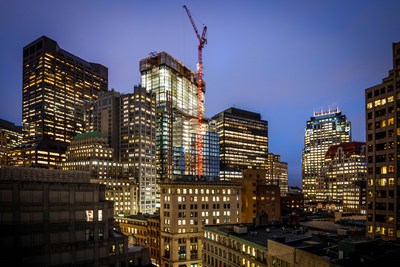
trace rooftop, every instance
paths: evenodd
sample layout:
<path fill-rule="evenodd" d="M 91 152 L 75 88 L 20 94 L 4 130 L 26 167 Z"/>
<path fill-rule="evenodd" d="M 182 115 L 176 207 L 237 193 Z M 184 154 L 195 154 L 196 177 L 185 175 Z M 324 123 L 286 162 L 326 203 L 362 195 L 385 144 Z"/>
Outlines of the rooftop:
<path fill-rule="evenodd" d="M 101 132 L 97 131 L 92 131 L 94 132 L 88 132 L 79 134 L 74 137 L 74 140 L 80 140 L 92 138 L 99 138 L 103 137 Z"/>
<path fill-rule="evenodd" d="M 271 227 L 264 226 L 256 227 L 248 227 L 246 233 L 239 233 L 234 231 L 234 225 L 210 225 L 208 226 L 204 226 L 203 229 L 215 232 L 229 237 L 230 238 L 243 242 L 251 243 L 264 248 L 267 248 L 267 240 L 273 240 L 280 241 L 286 243 L 291 243 L 292 246 L 303 246 L 302 242 L 311 239 L 313 233 L 301 229 L 278 227 L 273 226 Z"/>

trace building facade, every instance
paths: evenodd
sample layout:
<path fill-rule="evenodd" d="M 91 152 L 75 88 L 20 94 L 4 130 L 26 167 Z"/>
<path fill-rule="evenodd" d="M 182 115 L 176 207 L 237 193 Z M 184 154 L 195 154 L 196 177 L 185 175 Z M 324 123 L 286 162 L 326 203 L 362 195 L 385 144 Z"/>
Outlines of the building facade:
<path fill-rule="evenodd" d="M 235 108 L 232 107 L 212 117 L 216 124 L 216 131 L 219 135 L 220 141 L 220 180 L 229 180 L 237 178 L 242 178 L 242 171 L 247 168 L 254 169 L 262 169 L 266 170 L 268 167 L 268 121 L 262 120 L 260 114 Z"/>
<path fill-rule="evenodd" d="M 240 223 L 241 199 L 241 185 L 231 182 L 218 182 L 196 181 L 193 176 L 191 181 L 168 181 L 160 183 L 161 195 L 160 223 L 161 233 L 160 245 L 161 249 L 161 266 L 168 267 L 188 266 L 197 267 L 202 266 L 202 241 L 203 233 L 202 226 L 209 224 L 221 224 Z"/>
<path fill-rule="evenodd" d="M 336 204 L 338 210 L 345 212 L 350 212 L 360 214 L 366 214 L 366 178 L 367 174 L 366 151 L 366 146 L 364 142 L 347 142 L 339 145 L 334 145 L 329 148 L 325 157 L 325 162 L 321 172 L 321 177 L 324 181 L 325 187 L 321 190 L 316 192 L 318 199 L 324 199 L 328 202 Z"/>
<path fill-rule="evenodd" d="M 2 119 L 0 119 L 0 165 L 7 165 L 7 155 L 9 151 L 15 147 L 16 147 L 22 143 L 22 128 L 21 126 L 17 126 L 13 123 Z"/>
<path fill-rule="evenodd" d="M 103 136 L 107 137 L 109 146 L 115 151 L 113 156 L 115 161 L 120 161 L 120 117 L 121 115 L 120 106 L 121 108 L 120 101 L 121 94 L 113 90 L 109 91 L 103 92 L 99 95 L 99 99 L 93 103 L 92 113 L 90 117 L 92 118 L 90 127 L 95 131 L 101 132 Z"/>
<path fill-rule="evenodd" d="M 268 153 L 268 165 L 267 172 L 266 176 L 267 182 L 274 183 L 278 184 L 280 188 L 280 192 L 281 196 L 285 196 L 288 192 L 288 164 L 285 162 L 280 161 L 280 155 L 277 155 L 272 153 Z"/>
<path fill-rule="evenodd" d="M 203 243 L 203 267 L 210 267 L 219 266 L 223 267 L 234 266 L 242 266 L 265 267 L 269 266 L 267 260 L 268 256 L 267 245 L 267 238 L 260 242 L 257 239 L 258 232 L 255 231 L 249 232 L 247 226 L 241 225 L 222 225 L 218 226 L 204 226 Z"/>
<path fill-rule="evenodd" d="M 147 215 L 137 214 L 134 215 L 122 217 L 121 216 L 115 217 L 115 221 L 122 232 L 126 235 L 130 237 L 130 242 L 135 245 L 142 245 L 148 249 L 153 264 L 159 267 L 161 263 L 160 252 L 160 215 Z"/>
<path fill-rule="evenodd" d="M 279 222 L 281 218 L 280 195 L 280 187 L 276 184 L 270 184 L 265 180 L 266 172 L 265 170 L 256 170 L 248 169 L 243 171 L 243 179 L 239 179 L 238 181 L 242 186 L 242 199 L 241 222 L 260 226 Z"/>
<path fill-rule="evenodd" d="M 156 176 L 156 108 L 155 96 L 147 92 L 145 88 L 140 86 L 134 86 L 134 93 L 121 95 L 120 102 L 121 109 L 120 124 L 120 154 L 119 158 L 124 165 L 124 169 L 127 174 L 128 179 L 134 182 L 137 188 L 137 200 L 135 213 L 145 213 L 154 214 L 159 206 L 159 199 Z"/>
<path fill-rule="evenodd" d="M 186 171 L 191 165 L 192 157 L 190 153 L 190 139 L 192 133 L 198 133 L 197 128 L 197 117 L 198 111 L 196 74 L 183 65 L 182 63 L 165 52 L 140 60 L 141 83 L 148 91 L 156 95 L 157 123 L 157 155 L 158 159 L 157 173 L 160 180 L 171 179 L 173 174 L 182 175 L 189 175 Z M 174 166 L 182 166 L 182 168 L 172 168 Z M 201 109 L 204 110 L 204 103 L 203 101 Z M 174 162 L 182 162 L 178 164 L 171 164 Z"/>
<path fill-rule="evenodd" d="M 109 146 L 107 137 L 105 137 L 99 132 L 89 132 L 76 135 L 67 148 L 65 161 L 58 164 L 58 169 L 65 170 L 86 171 L 90 173 L 91 179 L 95 182 L 106 185 L 106 199 L 114 202 L 114 214 L 130 214 L 136 212 L 137 208 L 137 195 L 136 184 L 132 181 L 126 178 L 123 167 L 121 163 L 113 159 L 114 151 Z"/>
<path fill-rule="evenodd" d="M 209 181 L 215 181 L 219 180 L 220 170 L 220 158 L 219 135 L 215 131 L 215 126 L 213 121 L 209 121 L 208 124 L 204 124 L 203 127 L 206 131 L 202 137 L 203 148 L 202 149 L 203 158 L 202 159 L 202 165 L 203 179 Z M 189 172 L 191 176 L 198 176 L 196 167 L 198 158 L 197 155 L 199 153 L 196 145 L 196 141 L 198 139 L 196 134 L 192 134 L 191 145 L 190 150 L 191 148 L 192 161 L 191 168 Z M 204 120 L 207 121 L 207 119 Z"/>
<path fill-rule="evenodd" d="M 143 87 L 139 86 L 133 87 L 133 93 L 125 94 L 121 94 L 113 90 L 101 94 L 98 100 L 94 103 L 93 112 L 93 129 L 100 132 L 108 138 L 108 143 L 114 150 L 114 158 L 123 164 L 124 173 L 124 177 L 129 180 L 129 184 L 135 185 L 135 190 L 136 194 L 134 207 L 129 214 L 144 213 L 154 214 L 159 205 L 159 195 L 157 187 L 156 174 L 156 120 L 155 95 L 149 92 Z"/>
<path fill-rule="evenodd" d="M 56 169 L 58 164 L 66 158 L 66 151 L 69 143 L 57 140 L 45 139 L 44 140 L 38 141 L 24 142 L 17 146 L 9 150 L 7 155 L 8 157 L 7 164 L 14 166 L 36 167 L 43 168 Z"/>
<path fill-rule="evenodd" d="M 108 81 L 108 69 L 100 64 L 88 62 L 60 48 L 57 42 L 43 35 L 23 48 L 23 70 L 22 77 L 23 83 L 22 98 L 22 113 L 23 141 L 31 144 L 32 147 L 38 146 L 45 147 L 39 143 L 45 140 L 62 142 L 69 143 L 75 135 L 86 131 L 89 124 L 90 104 L 97 99 L 101 92 L 107 91 Z M 50 159 L 46 166 L 44 160 L 40 163 L 28 159 L 32 166 L 53 168 L 58 164 Z M 33 149 L 27 152 L 26 157 L 34 159 L 37 151 Z"/>
<path fill-rule="evenodd" d="M 21 266 L 32 265 L 37 266 L 76 265 L 105 266 L 144 266 L 151 263 L 148 253 L 141 249 L 136 249 L 137 252 L 131 252 L 126 238 L 113 231 L 113 203 L 105 199 L 105 189 L 104 185 L 89 183 L 90 177 L 88 172 L 71 172 L 59 170 L 50 170 L 39 168 L 27 168 L 3 166 L 0 169 L 0 202 L 2 213 L 0 219 L 0 232 L 1 236 L 0 245 L 0 262 L 3 266 L 16 265 Z"/>
<path fill-rule="evenodd" d="M 321 178 L 321 172 L 325 159 L 325 155 L 330 146 L 351 141 L 351 123 L 348 121 L 346 116 L 338 109 L 330 109 L 326 111 L 314 112 L 314 116 L 310 118 L 306 125 L 304 140 L 304 147 L 302 153 L 302 188 L 306 203 L 318 201 L 324 201 L 324 199 L 317 199 L 317 192 L 324 189 L 324 182 Z"/>
<path fill-rule="evenodd" d="M 367 157 L 368 164 L 367 185 L 367 236 L 374 238 L 379 237 L 385 240 L 400 240 L 400 211 L 399 202 L 400 196 L 398 187 L 400 183 L 399 178 L 399 161 L 398 157 L 400 149 L 399 145 L 400 123 L 399 125 L 400 91 L 400 43 L 393 43 L 392 47 L 393 55 L 393 67 L 389 72 L 387 77 L 383 79 L 381 83 L 365 90 L 366 107 Z"/>

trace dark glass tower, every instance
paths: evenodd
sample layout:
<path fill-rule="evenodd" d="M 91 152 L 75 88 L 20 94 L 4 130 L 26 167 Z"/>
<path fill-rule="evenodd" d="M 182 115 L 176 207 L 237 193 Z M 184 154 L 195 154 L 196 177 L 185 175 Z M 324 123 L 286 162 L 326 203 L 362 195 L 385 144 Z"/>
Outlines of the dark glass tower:
<path fill-rule="evenodd" d="M 40 147 L 39 143 L 46 139 L 46 145 L 52 146 L 51 141 L 55 141 L 57 147 L 65 147 L 59 142 L 69 143 L 75 135 L 88 130 L 89 122 L 88 116 L 91 103 L 98 98 L 100 92 L 107 91 L 108 81 L 108 69 L 100 64 L 90 63 L 60 48 L 57 42 L 44 35 L 23 48 L 23 109 L 22 113 L 24 137 L 24 142 L 32 143 L 32 147 Z M 32 153 L 25 152 L 31 158 L 28 162 L 30 166 L 50 167 L 55 165 L 50 154 L 45 155 L 46 151 L 40 151 L 44 157 L 37 155 L 32 158 Z M 56 155 L 54 161 L 58 160 L 61 155 Z M 36 155 L 36 150 L 32 150 Z"/>
<path fill-rule="evenodd" d="M 268 121 L 262 120 L 260 114 L 232 107 L 212 117 L 216 124 L 216 131 L 219 135 L 220 143 L 220 180 L 230 180 L 236 178 L 242 178 L 242 171 L 245 169 L 268 169 Z"/>

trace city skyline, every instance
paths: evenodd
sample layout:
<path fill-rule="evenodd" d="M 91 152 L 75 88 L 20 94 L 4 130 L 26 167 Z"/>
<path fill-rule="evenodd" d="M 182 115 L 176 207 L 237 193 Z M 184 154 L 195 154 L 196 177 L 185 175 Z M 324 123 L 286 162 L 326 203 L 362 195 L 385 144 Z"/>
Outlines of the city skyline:
<path fill-rule="evenodd" d="M 68 6 L 55 5 L 49 1 L 8 1 L 1 10 L 1 31 L 6 37 L 2 43 L 0 71 L 0 86 L 3 93 L 0 104 L 0 117 L 20 126 L 22 119 L 22 47 L 41 36 L 45 35 L 57 41 L 61 47 L 89 61 L 102 64 L 109 69 L 109 87 L 125 94 L 133 92 L 133 86 L 140 83 L 139 61 L 154 51 L 166 51 L 192 70 L 196 70 L 197 56 L 197 38 L 182 6 L 186 4 L 191 11 L 200 29 L 199 18 L 208 28 L 208 43 L 203 50 L 204 79 L 207 84 L 205 97 L 206 117 L 211 117 L 228 108 L 234 107 L 258 113 L 269 123 L 269 152 L 281 155 L 281 161 L 288 162 L 289 176 L 289 185 L 301 185 L 301 159 L 306 121 L 312 116 L 314 111 L 339 107 L 352 124 L 353 141 L 365 141 L 365 112 L 364 99 L 365 89 L 380 83 L 392 66 L 391 47 L 393 42 L 399 42 L 400 24 L 396 23 L 396 12 L 400 4 L 394 1 L 375 3 L 337 1 L 333 3 L 312 2 L 307 5 L 294 2 L 289 4 L 267 3 L 255 1 L 250 4 L 224 1 L 216 3 L 209 1 L 175 2 L 151 1 L 147 3 L 124 1 L 112 5 L 105 2 L 91 1 L 71 1 Z"/>

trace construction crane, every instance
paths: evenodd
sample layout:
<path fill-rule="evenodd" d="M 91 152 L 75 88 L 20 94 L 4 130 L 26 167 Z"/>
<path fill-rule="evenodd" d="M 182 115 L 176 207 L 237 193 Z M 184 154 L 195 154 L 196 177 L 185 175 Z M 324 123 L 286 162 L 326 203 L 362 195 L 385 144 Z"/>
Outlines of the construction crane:
<path fill-rule="evenodd" d="M 202 54 L 202 50 L 204 46 L 207 42 L 206 35 L 207 28 L 208 27 L 204 26 L 201 36 L 200 35 L 192 17 L 191 13 L 185 4 L 183 7 L 185 9 L 188 16 L 193 27 L 199 42 L 198 47 L 198 62 L 197 67 L 198 75 L 197 79 L 198 105 L 198 128 L 196 144 L 197 149 L 196 162 L 196 168 L 197 174 L 200 179 L 203 175 L 203 141 L 202 132 L 203 110 L 203 67 Z"/>

